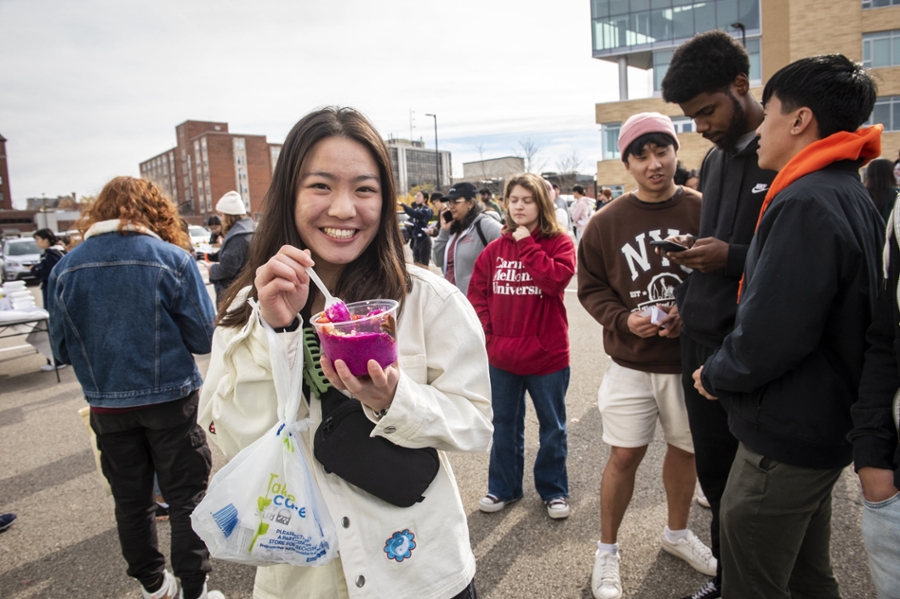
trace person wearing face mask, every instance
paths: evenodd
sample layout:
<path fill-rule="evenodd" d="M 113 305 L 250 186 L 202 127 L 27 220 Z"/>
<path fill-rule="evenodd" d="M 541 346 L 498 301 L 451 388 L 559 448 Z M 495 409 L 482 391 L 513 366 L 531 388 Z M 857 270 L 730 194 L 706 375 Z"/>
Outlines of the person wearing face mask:
<path fill-rule="evenodd" d="M 441 268 L 446 279 L 455 285 L 462 293 L 466 294 L 475 261 L 487 244 L 500 236 L 502 225 L 496 220 L 483 213 L 483 205 L 478 199 L 478 191 L 472 183 L 462 182 L 454 185 L 443 199 L 450 208 L 441 213 L 440 221 L 441 231 L 434 242 L 433 257 L 436 265 Z"/>

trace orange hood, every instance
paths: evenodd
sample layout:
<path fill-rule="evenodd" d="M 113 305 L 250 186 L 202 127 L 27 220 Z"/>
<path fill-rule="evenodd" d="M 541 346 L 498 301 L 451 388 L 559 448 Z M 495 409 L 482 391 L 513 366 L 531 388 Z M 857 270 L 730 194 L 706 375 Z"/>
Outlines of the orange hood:
<path fill-rule="evenodd" d="M 881 136 L 884 127 L 879 124 L 873 126 L 860 129 L 854 132 L 841 131 L 809 144 L 791 159 L 778 173 L 768 191 L 761 207 L 756 227 L 757 229 L 765 212 L 775 196 L 801 177 L 824 168 L 835 162 L 847 160 L 863 160 L 864 165 L 881 154 Z M 739 285 L 737 300 L 739 304 L 742 293 L 745 279 L 743 275 Z"/>

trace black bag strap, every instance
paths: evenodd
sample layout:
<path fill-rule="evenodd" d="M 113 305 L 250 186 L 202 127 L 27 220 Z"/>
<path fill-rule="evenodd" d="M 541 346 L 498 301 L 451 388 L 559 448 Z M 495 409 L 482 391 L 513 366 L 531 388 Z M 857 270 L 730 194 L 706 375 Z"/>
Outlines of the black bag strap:
<path fill-rule="evenodd" d="M 481 228 L 480 217 L 475 219 L 474 225 L 475 229 L 484 247 L 486 247 L 488 243 L 484 234 Z"/>
<path fill-rule="evenodd" d="M 304 364 L 304 391 L 307 396 L 312 392 L 321 400 L 322 420 L 314 435 L 314 456 L 327 473 L 333 473 L 347 482 L 397 507 L 408 507 L 424 500 L 424 493 L 436 476 L 440 467 L 440 459 L 435 448 L 408 448 L 397 445 L 382 437 L 371 435 L 375 425 L 364 413 L 361 402 L 346 396 L 338 390 L 324 377 L 319 360 L 321 353 L 317 335 L 309 327 L 303 330 Z"/>

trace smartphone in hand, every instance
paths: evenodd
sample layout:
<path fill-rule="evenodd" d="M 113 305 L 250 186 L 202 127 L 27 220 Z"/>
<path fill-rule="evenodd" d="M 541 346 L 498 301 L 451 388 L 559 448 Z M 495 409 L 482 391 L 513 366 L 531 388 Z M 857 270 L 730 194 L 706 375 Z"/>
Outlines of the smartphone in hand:
<path fill-rule="evenodd" d="M 660 248 L 660 250 L 667 252 L 677 252 L 684 251 L 688 249 L 687 247 L 669 240 L 651 240 L 650 245 Z"/>
<path fill-rule="evenodd" d="M 449 210 L 446 211 L 442 213 L 442 217 L 444 221 L 450 223 L 453 219 L 453 217 Z"/>

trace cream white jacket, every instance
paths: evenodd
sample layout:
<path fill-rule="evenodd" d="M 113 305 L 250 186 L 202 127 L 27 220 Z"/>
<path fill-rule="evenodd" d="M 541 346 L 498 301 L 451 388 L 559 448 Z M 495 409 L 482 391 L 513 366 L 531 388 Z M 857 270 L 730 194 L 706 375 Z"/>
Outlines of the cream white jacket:
<path fill-rule="evenodd" d="M 313 456 L 313 434 L 322 417 L 319 399 L 303 402 L 297 418 L 311 417 L 316 425 L 306 433 L 307 455 L 339 534 L 339 557 L 324 567 L 310 568 L 277 565 L 257 569 L 254 598 L 327 599 L 339 598 L 448 599 L 461 592 L 475 576 L 475 562 L 468 536 L 467 521 L 446 451 L 488 452 L 492 435 L 489 370 L 482 328 L 470 304 L 457 288 L 427 270 L 409 265 L 413 285 L 398 319 L 398 362 L 401 373 L 395 397 L 387 414 L 379 421 L 367 407 L 363 409 L 376 426 L 372 434 L 383 436 L 398 445 L 411 448 L 434 447 L 439 452 L 441 468 L 424 495 L 425 500 L 408 508 L 397 508 L 326 472 Z M 199 422 L 230 459 L 277 423 L 275 393 L 265 332 L 255 312 L 244 328 L 216 328 L 210 364 L 200 401 Z M 415 546 L 401 561 L 387 549 L 392 539 L 411 535 Z"/>

